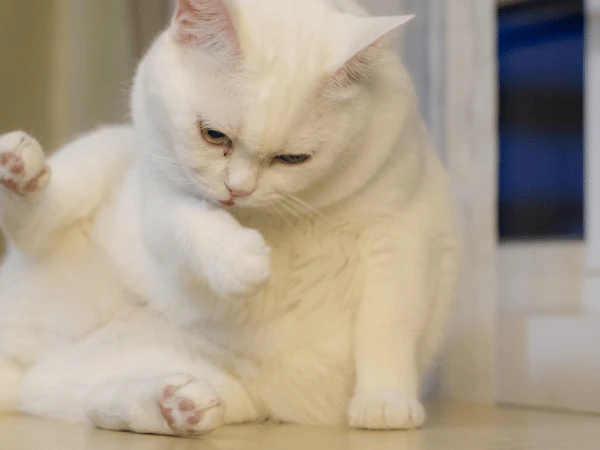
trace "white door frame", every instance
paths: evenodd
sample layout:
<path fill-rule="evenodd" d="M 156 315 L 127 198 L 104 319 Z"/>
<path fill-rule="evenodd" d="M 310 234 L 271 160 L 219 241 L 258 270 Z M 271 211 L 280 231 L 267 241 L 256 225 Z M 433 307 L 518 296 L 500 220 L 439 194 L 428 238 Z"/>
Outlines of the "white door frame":
<path fill-rule="evenodd" d="M 443 386 L 442 394 L 453 399 L 482 403 L 494 403 L 496 396 L 497 284 L 497 188 L 498 160 L 497 101 L 496 0 L 456 0 L 449 2 L 430 0 L 431 28 L 431 102 L 433 132 L 441 146 L 456 198 L 461 221 L 466 253 L 463 282 L 448 336 L 442 374 Z"/>

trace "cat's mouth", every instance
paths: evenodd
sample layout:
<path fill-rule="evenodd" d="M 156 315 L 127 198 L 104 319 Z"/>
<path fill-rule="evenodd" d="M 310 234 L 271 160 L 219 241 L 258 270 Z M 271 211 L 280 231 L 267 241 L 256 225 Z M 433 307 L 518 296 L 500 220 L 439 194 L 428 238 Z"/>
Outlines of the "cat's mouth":
<path fill-rule="evenodd" d="M 235 201 L 232 199 L 230 199 L 226 201 L 219 201 L 220 204 L 227 208 L 231 208 L 235 206 Z"/>

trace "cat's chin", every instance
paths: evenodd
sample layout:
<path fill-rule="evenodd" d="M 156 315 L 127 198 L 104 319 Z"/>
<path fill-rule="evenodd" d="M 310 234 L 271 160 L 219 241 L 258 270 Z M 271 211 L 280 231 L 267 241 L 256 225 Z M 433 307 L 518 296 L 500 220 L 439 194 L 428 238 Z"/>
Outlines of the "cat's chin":
<path fill-rule="evenodd" d="M 230 209 L 234 208 L 239 209 L 245 209 L 250 210 L 259 209 L 264 206 L 265 206 L 262 202 L 251 199 L 245 198 L 231 198 L 228 200 L 217 200 L 216 202 L 226 209 Z"/>
<path fill-rule="evenodd" d="M 233 200 L 228 200 L 226 201 L 219 201 L 218 203 L 222 205 L 224 207 L 230 209 L 228 208 L 233 208 L 235 205 L 235 201 Z"/>

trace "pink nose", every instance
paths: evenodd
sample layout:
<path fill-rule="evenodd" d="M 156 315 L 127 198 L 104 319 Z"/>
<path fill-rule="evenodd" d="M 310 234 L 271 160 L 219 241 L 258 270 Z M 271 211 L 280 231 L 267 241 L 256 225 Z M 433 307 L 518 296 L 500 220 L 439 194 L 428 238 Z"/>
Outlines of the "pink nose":
<path fill-rule="evenodd" d="M 240 190 L 232 189 L 228 187 L 228 189 L 233 198 L 238 198 L 247 197 L 251 195 L 254 192 L 252 191 L 244 191 Z"/>

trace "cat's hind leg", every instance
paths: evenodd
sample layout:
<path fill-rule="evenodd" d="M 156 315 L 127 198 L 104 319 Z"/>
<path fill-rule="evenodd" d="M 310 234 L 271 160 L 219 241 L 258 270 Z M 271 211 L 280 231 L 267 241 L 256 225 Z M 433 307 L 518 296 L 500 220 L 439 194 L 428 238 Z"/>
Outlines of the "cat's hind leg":
<path fill-rule="evenodd" d="M 89 421 L 99 428 L 155 434 L 193 437 L 208 433 L 220 425 L 249 422 L 262 419 L 265 415 L 261 402 L 251 395 L 242 382 L 202 357 L 200 351 L 176 330 L 169 327 L 152 314 L 142 313 L 143 317 L 128 317 L 92 335 L 85 341 L 55 353 L 30 370 L 23 383 L 22 394 L 23 412 L 37 416 L 78 421 Z"/>
<path fill-rule="evenodd" d="M 0 136 L 0 196 L 0 219 L 4 231 L 9 239 L 19 248 L 31 248 L 33 243 L 40 234 L 44 234 L 43 228 L 47 222 L 45 217 L 40 217 L 38 205 L 42 202 L 41 195 L 50 182 L 50 169 L 41 146 L 35 139 L 22 132 L 13 132 L 8 134 Z"/>
<path fill-rule="evenodd" d="M 181 374 L 149 379 L 125 379 L 108 382 L 90 395 L 87 400 L 86 413 L 91 422 L 99 428 L 111 430 L 127 430 L 140 433 L 185 436 L 199 436 L 210 432 L 225 423 L 225 407 L 223 401 L 215 388 L 206 381 L 187 374 Z"/>
<path fill-rule="evenodd" d="M 77 235 L 70 232 L 73 226 L 84 223 L 93 216 L 131 164 L 133 152 L 134 134 L 128 127 L 112 127 L 102 129 L 84 136 L 74 141 L 47 160 L 43 150 L 37 140 L 23 132 L 17 131 L 0 136 L 0 223 L 10 242 L 21 252 L 33 258 L 44 256 L 67 237 Z"/>

